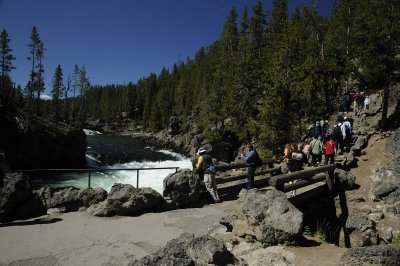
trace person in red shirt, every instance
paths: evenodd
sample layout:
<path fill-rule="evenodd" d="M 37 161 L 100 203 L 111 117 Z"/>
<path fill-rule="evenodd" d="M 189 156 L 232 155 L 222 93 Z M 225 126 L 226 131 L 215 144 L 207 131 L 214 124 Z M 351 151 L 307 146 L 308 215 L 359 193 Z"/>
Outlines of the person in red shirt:
<path fill-rule="evenodd" d="M 331 135 L 327 135 L 327 140 L 324 145 L 323 148 L 325 152 L 325 165 L 328 165 L 328 161 L 329 163 L 330 164 L 334 164 L 335 160 L 335 155 L 337 151 L 337 147 L 336 142 L 332 139 Z"/>

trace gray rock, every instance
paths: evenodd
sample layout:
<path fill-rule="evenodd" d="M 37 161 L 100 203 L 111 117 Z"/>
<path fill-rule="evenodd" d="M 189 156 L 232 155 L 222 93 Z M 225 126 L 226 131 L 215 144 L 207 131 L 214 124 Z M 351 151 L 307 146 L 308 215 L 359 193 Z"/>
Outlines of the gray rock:
<path fill-rule="evenodd" d="M 366 136 L 358 136 L 354 144 L 351 148 L 351 149 L 354 153 L 354 154 L 358 156 L 361 155 L 361 149 L 365 148 L 367 146 L 368 142 L 368 140 Z"/>
<path fill-rule="evenodd" d="M 399 265 L 400 259 L 400 250 L 395 248 L 388 245 L 380 245 L 376 246 L 352 248 L 346 251 L 346 253 L 342 257 L 339 265 L 344 266 L 356 266 L 377 265 L 381 265 L 394 266 Z"/>
<path fill-rule="evenodd" d="M 25 174 L 19 173 L 14 173 L 12 174 L 6 174 L 6 179 L 5 177 L 0 210 L 0 222 L 7 222 L 18 219 L 27 219 L 40 216 L 46 214 L 46 209 L 43 205 L 39 198 L 33 191 L 30 184 L 29 179 Z"/>
<path fill-rule="evenodd" d="M 340 155 L 336 157 L 336 160 L 340 162 L 340 163 L 344 168 L 355 167 L 357 164 L 357 160 L 352 150 L 349 154 Z"/>
<path fill-rule="evenodd" d="M 255 189 L 247 191 L 242 190 L 238 204 L 237 211 L 238 219 L 234 222 L 233 233 L 238 236 L 243 237 L 250 235 L 260 242 L 272 244 L 281 243 L 292 240 L 301 235 L 303 219 L 302 213 L 291 204 L 287 199 L 286 194 L 275 189 L 270 189 L 266 191 L 262 191 Z"/>
<path fill-rule="evenodd" d="M 348 190 L 353 188 L 355 183 L 356 177 L 349 172 L 346 171 L 338 168 L 336 168 L 334 173 L 335 175 L 335 186 L 341 190 Z"/>
<path fill-rule="evenodd" d="M 169 175 L 164 179 L 163 184 L 163 197 L 170 197 L 173 205 L 180 207 L 186 207 L 192 204 L 197 204 L 199 201 L 201 193 L 204 189 L 203 188 L 202 181 L 198 176 L 188 169 L 179 169 L 178 172 Z"/>
<path fill-rule="evenodd" d="M 72 186 L 68 186 L 66 187 L 44 187 L 38 190 L 37 193 L 42 201 L 44 206 L 48 209 L 53 208 L 58 208 L 66 211 L 64 212 L 76 211 L 83 206 L 83 203 L 79 196 L 80 189 Z"/>
<path fill-rule="evenodd" d="M 133 261 L 128 264 L 130 266 L 140 266 L 183 265 L 194 266 L 199 265 L 244 265 L 244 263 L 236 258 L 231 252 L 229 252 L 223 242 L 207 235 L 196 237 L 192 234 L 182 234 L 179 238 L 169 241 L 164 248 L 154 254 L 146 256 L 139 260 Z"/>
<path fill-rule="evenodd" d="M 375 224 L 372 220 L 365 216 L 357 215 L 350 215 L 347 220 L 345 226 L 346 231 L 350 234 L 350 242 L 353 247 L 360 247 L 365 246 L 376 245 L 378 241 L 378 233 L 376 229 Z"/>
<path fill-rule="evenodd" d="M 89 207 L 94 204 L 96 204 L 103 201 L 107 198 L 108 193 L 102 188 L 85 188 L 87 189 L 80 190 L 78 194 L 78 197 L 82 200 L 84 208 L 85 207 Z"/>
<path fill-rule="evenodd" d="M 166 203 L 163 197 L 156 191 L 150 188 L 136 188 L 128 184 L 123 184 L 115 183 L 113 186 L 106 200 L 97 204 L 93 205 L 87 209 L 87 212 L 97 216 L 128 215 L 138 215 L 145 211 L 157 211 L 162 210 Z"/>
<path fill-rule="evenodd" d="M 397 174 L 392 171 L 388 170 L 384 170 L 380 172 L 379 172 L 374 176 L 373 177 L 372 176 L 373 182 L 371 186 L 370 192 L 372 199 L 376 201 L 381 200 L 386 198 L 397 191 L 400 190 L 400 176 L 397 172 Z M 396 200 L 400 200 L 399 195 L 397 195 Z"/>

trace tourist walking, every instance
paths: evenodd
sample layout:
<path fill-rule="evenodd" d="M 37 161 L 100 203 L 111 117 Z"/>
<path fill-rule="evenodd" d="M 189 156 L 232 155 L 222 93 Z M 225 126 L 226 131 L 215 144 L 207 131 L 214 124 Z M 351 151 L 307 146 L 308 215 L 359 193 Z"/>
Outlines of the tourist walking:
<path fill-rule="evenodd" d="M 307 139 L 304 143 L 304 145 L 302 151 L 305 157 L 306 164 L 309 165 L 310 155 L 310 150 L 311 148 L 309 139 L 308 141 Z"/>
<path fill-rule="evenodd" d="M 325 160 L 324 165 L 333 164 L 334 164 L 335 160 L 335 155 L 337 151 L 337 149 L 336 142 L 332 139 L 331 135 L 327 135 L 327 140 L 323 147 L 325 156 Z"/>
<path fill-rule="evenodd" d="M 217 191 L 217 187 L 215 178 L 215 174 L 216 172 L 214 167 L 213 164 L 211 156 L 207 154 L 205 149 L 200 147 L 197 153 L 198 156 L 196 165 L 196 169 L 198 173 L 200 178 L 202 178 L 203 176 L 204 183 L 207 190 L 211 195 L 215 203 L 220 201 L 219 196 Z"/>
<path fill-rule="evenodd" d="M 313 129 L 313 137 L 319 139 L 317 138 L 322 139 L 323 137 L 323 129 L 319 121 L 318 120 L 315 124 L 315 125 Z"/>
<path fill-rule="evenodd" d="M 370 99 L 368 95 L 366 95 L 364 101 L 364 110 L 368 110 L 369 108 L 370 103 Z"/>
<path fill-rule="evenodd" d="M 258 155 L 252 144 L 248 144 L 247 147 L 249 151 L 248 151 L 247 155 L 243 155 L 242 158 L 246 163 L 247 169 L 247 189 L 251 189 L 254 188 L 254 176 L 256 168 L 256 158 Z"/>
<path fill-rule="evenodd" d="M 322 143 L 320 139 L 314 136 L 313 140 L 310 142 L 311 150 L 311 166 L 317 166 L 322 160 L 322 156 L 321 152 L 322 148 Z"/>

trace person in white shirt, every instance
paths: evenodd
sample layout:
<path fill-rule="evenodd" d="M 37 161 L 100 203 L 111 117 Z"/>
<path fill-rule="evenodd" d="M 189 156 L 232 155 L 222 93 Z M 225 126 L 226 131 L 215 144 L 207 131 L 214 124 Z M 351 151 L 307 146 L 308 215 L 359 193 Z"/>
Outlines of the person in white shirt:
<path fill-rule="evenodd" d="M 370 101 L 370 99 L 368 95 L 367 95 L 364 100 L 364 110 L 369 109 Z"/>

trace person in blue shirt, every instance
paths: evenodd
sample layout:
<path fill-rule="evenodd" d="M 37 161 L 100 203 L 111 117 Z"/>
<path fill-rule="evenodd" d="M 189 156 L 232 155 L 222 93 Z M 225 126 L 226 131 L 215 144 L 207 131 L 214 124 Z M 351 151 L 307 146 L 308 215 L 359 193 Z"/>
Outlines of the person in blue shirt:
<path fill-rule="evenodd" d="M 254 176 L 256 168 L 255 164 L 256 152 L 252 144 L 248 144 L 247 148 L 248 146 L 249 151 L 247 155 L 243 155 L 242 158 L 245 162 L 246 160 L 247 172 L 247 189 L 251 189 L 254 188 Z"/>

